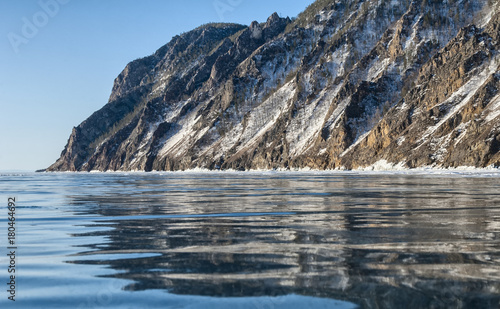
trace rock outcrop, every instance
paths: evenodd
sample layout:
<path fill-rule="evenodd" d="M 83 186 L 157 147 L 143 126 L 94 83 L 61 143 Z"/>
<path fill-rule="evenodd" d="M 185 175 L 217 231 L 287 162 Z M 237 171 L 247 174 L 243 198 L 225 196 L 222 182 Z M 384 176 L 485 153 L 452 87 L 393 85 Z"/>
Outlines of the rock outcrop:
<path fill-rule="evenodd" d="M 253 22 L 249 27 L 233 24 L 208 24 L 176 37 L 151 56 L 131 62 L 115 80 L 109 102 L 74 129 L 60 158 L 47 171 L 133 170 L 180 170 L 196 168 L 246 170 L 250 169 L 299 168 L 329 169 L 366 167 L 382 160 L 405 167 L 500 166 L 500 54 L 500 15 L 496 1 L 369 1 L 317 0 L 294 20 L 273 14 L 265 23 Z"/>

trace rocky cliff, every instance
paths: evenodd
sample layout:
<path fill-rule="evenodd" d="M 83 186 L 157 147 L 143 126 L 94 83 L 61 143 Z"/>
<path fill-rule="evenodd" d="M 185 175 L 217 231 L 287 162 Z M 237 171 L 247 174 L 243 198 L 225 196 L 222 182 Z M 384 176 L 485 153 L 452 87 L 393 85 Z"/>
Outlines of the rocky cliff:
<path fill-rule="evenodd" d="M 151 56 L 130 62 L 115 81 L 109 102 L 74 129 L 60 158 L 47 170 L 52 171 L 129 170 L 179 170 L 196 168 L 219 169 L 237 169 L 310 168 L 325 169 L 366 167 L 381 161 L 404 167 L 500 166 L 500 54 L 500 15 L 496 1 L 372 0 L 317 0 L 294 20 L 273 14 L 265 23 L 254 22 L 249 26 L 230 24 L 208 24 L 174 38 Z"/>

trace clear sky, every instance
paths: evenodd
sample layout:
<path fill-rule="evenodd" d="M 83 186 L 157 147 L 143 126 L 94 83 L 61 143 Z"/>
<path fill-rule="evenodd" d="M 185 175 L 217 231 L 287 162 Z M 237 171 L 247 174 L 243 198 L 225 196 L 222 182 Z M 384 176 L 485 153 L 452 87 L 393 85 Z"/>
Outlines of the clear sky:
<path fill-rule="evenodd" d="M 174 36 L 208 22 L 234 22 L 248 25 L 254 20 L 264 22 L 274 11 L 283 16 L 295 17 L 314 0 L 185 0 L 181 1 L 155 0 L 0 0 L 0 170 L 34 170 L 48 167 L 58 158 L 66 143 L 72 129 L 105 104 L 109 97 L 114 79 L 129 61 L 152 54 Z"/>

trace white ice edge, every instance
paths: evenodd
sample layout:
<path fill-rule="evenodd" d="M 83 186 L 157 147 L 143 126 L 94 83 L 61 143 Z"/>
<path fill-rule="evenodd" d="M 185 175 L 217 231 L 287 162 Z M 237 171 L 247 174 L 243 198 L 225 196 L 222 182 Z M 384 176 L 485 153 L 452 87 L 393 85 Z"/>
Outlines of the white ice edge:
<path fill-rule="evenodd" d="M 246 175 L 273 174 L 281 174 L 285 175 L 292 174 L 325 175 L 344 175 L 354 174 L 375 175 L 379 174 L 388 175 L 412 175 L 445 176 L 459 177 L 463 176 L 470 177 L 500 177 L 500 168 L 492 166 L 483 168 L 479 168 L 468 166 L 462 166 L 454 168 L 447 168 L 431 166 L 426 166 L 415 168 L 405 168 L 402 163 L 390 163 L 384 160 L 381 160 L 369 166 L 351 170 L 342 168 L 322 170 L 306 168 L 298 168 L 286 169 L 282 168 L 274 170 L 260 169 L 254 169 L 245 171 L 231 170 L 233 169 L 223 170 L 211 170 L 202 168 L 198 168 L 181 171 L 154 171 L 150 172 L 138 171 L 102 171 L 80 172 L 51 172 L 37 173 L 33 172 L 23 173 L 6 173 L 0 172 L 0 176 L 18 176 L 40 174 L 40 175 L 49 174 L 91 174 L 138 175 L 142 174 L 147 175 L 169 175 L 198 174 L 229 175 L 233 174 L 242 176 Z"/>

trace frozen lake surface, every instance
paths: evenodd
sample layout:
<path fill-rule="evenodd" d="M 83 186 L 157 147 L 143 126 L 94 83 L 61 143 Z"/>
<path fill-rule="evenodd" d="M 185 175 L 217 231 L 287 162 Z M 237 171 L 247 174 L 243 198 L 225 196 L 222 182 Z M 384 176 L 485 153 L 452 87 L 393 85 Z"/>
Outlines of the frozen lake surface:
<path fill-rule="evenodd" d="M 0 293 L 0 308 L 266 308 L 497 308 L 500 304 L 500 172 L 492 170 L 477 172 L 257 172 L 111 173 L 5 173 L 0 175 L 0 195 L 4 210 L 0 217 L 0 281 L 4 287 Z M 7 299 L 7 197 L 17 197 L 16 220 L 16 303 Z"/>

